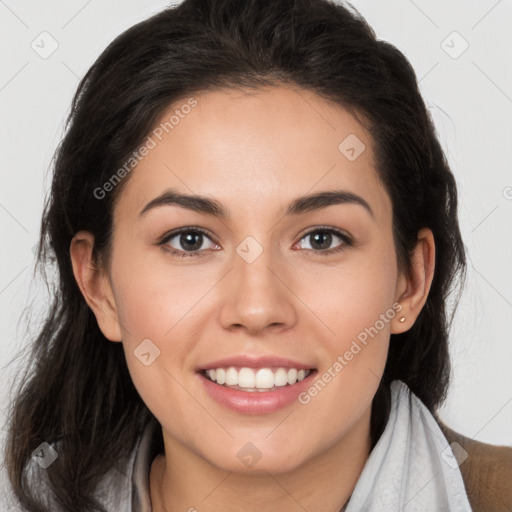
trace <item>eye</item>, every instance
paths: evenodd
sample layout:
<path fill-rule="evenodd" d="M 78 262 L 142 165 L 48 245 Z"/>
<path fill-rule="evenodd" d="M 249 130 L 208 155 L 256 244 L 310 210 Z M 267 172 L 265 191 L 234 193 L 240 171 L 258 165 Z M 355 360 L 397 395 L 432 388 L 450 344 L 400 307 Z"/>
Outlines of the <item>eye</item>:
<path fill-rule="evenodd" d="M 208 239 L 214 245 L 213 250 L 219 246 L 209 238 L 206 231 L 200 228 L 190 227 L 185 227 L 167 234 L 159 242 L 163 249 L 175 255 L 182 257 L 197 256 L 200 251 L 206 250 L 209 248 L 206 239 Z"/>
<path fill-rule="evenodd" d="M 338 252 L 346 249 L 347 246 L 352 246 L 353 242 L 351 238 L 342 232 L 332 228 L 318 228 L 312 231 L 311 231 L 302 237 L 299 243 L 309 238 L 310 240 L 309 247 L 302 247 L 303 249 L 312 250 L 322 255 L 326 255 Z M 330 248 L 336 238 L 342 241 L 333 248 Z"/>
<path fill-rule="evenodd" d="M 212 240 L 204 229 L 196 227 L 185 227 L 167 234 L 157 243 L 166 251 L 179 257 L 200 256 L 200 253 L 208 249 L 218 250 L 219 245 Z M 353 246 L 353 241 L 349 236 L 338 230 L 331 228 L 317 228 L 302 237 L 299 243 L 310 238 L 309 247 L 299 247 L 309 251 L 313 251 L 319 254 L 326 255 L 332 254 L 344 250 L 349 246 Z M 334 248 L 330 248 L 337 238 L 340 242 Z M 208 247 L 207 239 L 208 239 L 214 247 Z"/>

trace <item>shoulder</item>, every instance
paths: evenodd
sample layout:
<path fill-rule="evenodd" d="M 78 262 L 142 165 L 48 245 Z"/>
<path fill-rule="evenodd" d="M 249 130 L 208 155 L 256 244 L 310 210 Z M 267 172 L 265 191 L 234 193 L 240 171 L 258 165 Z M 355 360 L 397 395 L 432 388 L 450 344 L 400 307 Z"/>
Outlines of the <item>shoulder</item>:
<path fill-rule="evenodd" d="M 459 468 L 463 478 L 469 500 L 474 512 L 499 512 L 512 511 L 512 447 L 488 444 L 466 437 L 451 429 L 438 418 L 436 418 L 438 424 L 449 443 L 458 443 L 467 453 L 467 458 L 461 462 Z"/>

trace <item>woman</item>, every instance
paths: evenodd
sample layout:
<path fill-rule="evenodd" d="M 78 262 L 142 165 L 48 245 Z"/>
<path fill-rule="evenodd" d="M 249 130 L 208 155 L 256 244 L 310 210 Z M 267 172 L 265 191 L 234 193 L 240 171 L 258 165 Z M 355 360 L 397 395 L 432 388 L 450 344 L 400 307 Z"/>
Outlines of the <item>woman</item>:
<path fill-rule="evenodd" d="M 7 463 L 12 488 L 25 510 L 130 510 L 139 511 L 210 510 L 347 510 L 471 510 L 461 470 L 465 451 L 456 453 L 436 421 L 436 410 L 446 396 L 449 380 L 447 296 L 465 272 L 465 255 L 458 224 L 456 186 L 408 61 L 395 47 L 377 39 L 358 13 L 325 0 L 186 0 L 127 30 L 104 51 L 78 86 L 65 136 L 56 155 L 52 187 L 43 218 L 39 261 L 55 256 L 60 281 L 48 317 L 33 349 L 32 363 L 12 408 Z"/>

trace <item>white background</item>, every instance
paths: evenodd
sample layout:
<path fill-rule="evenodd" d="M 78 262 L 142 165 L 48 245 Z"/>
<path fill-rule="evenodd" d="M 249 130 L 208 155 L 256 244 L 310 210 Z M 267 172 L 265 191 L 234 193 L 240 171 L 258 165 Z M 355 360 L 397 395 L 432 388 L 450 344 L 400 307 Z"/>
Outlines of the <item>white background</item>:
<path fill-rule="evenodd" d="M 448 425 L 467 436 L 489 443 L 512 445 L 512 337 L 509 325 L 512 315 L 512 70 L 510 57 L 512 48 L 512 2 L 508 0 L 457 1 L 362 0 L 351 2 L 366 18 L 379 37 L 395 44 L 412 63 L 459 187 L 461 231 L 468 253 L 468 274 L 466 286 L 452 330 L 453 382 L 441 415 Z M 24 308 L 32 301 L 39 312 L 45 304 L 45 296 L 35 283 L 30 288 L 34 258 L 32 250 L 37 240 L 44 197 L 49 185 L 49 171 L 52 155 L 62 134 L 63 123 L 79 80 L 109 42 L 125 29 L 157 12 L 168 3 L 160 1 L 68 1 L 29 2 L 0 0 L 1 65 L 0 70 L 0 135 L 2 159 L 0 165 L 0 238 L 1 242 L 0 289 L 0 423 L 4 421 L 9 385 L 7 378 L 16 370 L 16 364 L 6 367 L 16 351 L 25 344 L 27 318 L 19 321 Z M 44 60 L 30 46 L 44 30 L 58 42 L 58 49 Z M 456 30 L 470 46 L 457 58 L 452 58 L 443 47 L 455 54 L 462 49 L 463 40 L 451 34 Z M 42 317 L 34 314 L 28 323 L 34 331 Z"/>

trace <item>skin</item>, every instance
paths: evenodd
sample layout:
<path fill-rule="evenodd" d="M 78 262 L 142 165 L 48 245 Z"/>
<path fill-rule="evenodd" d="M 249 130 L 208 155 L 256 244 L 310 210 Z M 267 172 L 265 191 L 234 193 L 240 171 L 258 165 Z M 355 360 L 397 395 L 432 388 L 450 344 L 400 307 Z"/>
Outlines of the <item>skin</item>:
<path fill-rule="evenodd" d="M 71 256 L 76 279 L 107 340 L 123 343 L 130 374 L 139 393 L 162 426 L 166 454 L 157 457 L 151 466 L 150 483 L 153 510 L 267 511 L 339 510 L 350 496 L 370 452 L 370 408 L 386 362 L 390 334 L 404 332 L 412 326 L 426 300 L 434 271 L 435 247 L 431 230 L 421 229 L 409 276 L 398 271 L 392 232 L 392 203 L 375 170 L 372 138 L 348 111 L 307 91 L 281 86 L 261 89 L 251 95 L 228 89 L 196 95 L 199 104 L 139 163 L 123 189 L 114 212 L 113 249 L 109 266 L 101 267 L 92 260 L 93 235 L 79 231 L 71 242 Z M 348 349 L 355 338 L 399 301 L 403 309 L 305 406 L 297 402 L 268 415 L 241 415 L 217 403 L 207 394 L 194 370 L 201 364 L 238 353 L 282 356 L 308 363 L 322 374 Z M 232 214 L 226 220 L 172 205 L 161 206 L 139 215 L 145 205 L 170 187 L 187 194 L 200 194 L 220 201 Z M 375 214 L 374 218 L 358 204 L 338 204 L 297 215 L 283 216 L 287 204 L 298 196 L 334 189 L 345 189 L 365 199 Z M 165 251 L 157 242 L 163 234 L 184 226 L 200 226 L 210 233 L 194 256 L 180 258 Z M 355 241 L 337 253 L 323 254 L 311 235 L 324 226 L 340 230 Z M 349 134 L 355 134 L 367 147 L 355 161 L 348 160 L 337 147 Z M 147 367 L 134 356 L 135 348 L 147 337 L 160 349 L 160 356 Z M 238 255 L 235 248 L 249 235 L 263 247 L 263 253 L 251 264 Z M 261 459 L 251 468 L 244 467 L 236 453 L 250 441 L 259 448 Z M 178 236 L 167 243 L 175 249 L 186 252 Z M 328 249 L 346 243 L 334 235 Z M 174 109 L 185 103 L 175 103 L 161 119 L 167 120 Z"/>

